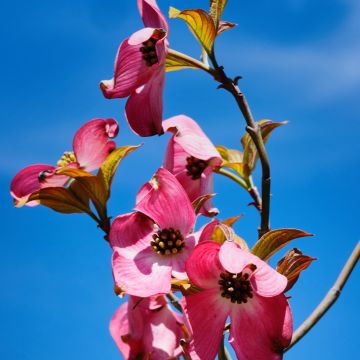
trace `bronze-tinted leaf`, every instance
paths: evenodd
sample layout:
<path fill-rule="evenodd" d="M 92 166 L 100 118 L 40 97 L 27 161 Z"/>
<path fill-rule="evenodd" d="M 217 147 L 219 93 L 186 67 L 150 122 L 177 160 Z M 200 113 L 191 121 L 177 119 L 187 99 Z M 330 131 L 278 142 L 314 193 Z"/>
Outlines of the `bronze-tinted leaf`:
<path fill-rule="evenodd" d="M 218 27 L 217 31 L 217 35 L 219 35 L 224 32 L 238 25 L 236 24 L 231 22 L 225 21 L 220 21 Z"/>
<path fill-rule="evenodd" d="M 291 241 L 297 238 L 311 236 L 313 235 L 298 229 L 288 228 L 284 228 L 282 229 L 272 230 L 263 235 L 257 242 L 252 249 L 252 253 L 265 261 L 269 259 L 272 255 L 278 251 L 286 245 Z"/>
<path fill-rule="evenodd" d="M 249 133 L 247 133 L 242 137 L 241 142 L 244 150 L 243 157 L 243 161 L 245 172 L 245 177 L 249 176 L 255 168 L 258 157 L 258 153 L 255 145 Z M 274 122 L 270 120 L 262 120 L 257 123 L 260 127 L 262 136 L 264 143 L 266 143 L 272 131 L 276 128 L 287 123 L 288 122 Z"/>
<path fill-rule="evenodd" d="M 101 219 L 107 219 L 106 203 L 107 199 L 104 192 L 102 185 L 97 177 L 91 173 L 85 171 L 80 169 L 74 168 L 65 168 L 67 167 L 57 170 L 57 173 L 68 176 L 74 179 L 78 182 L 77 187 L 82 187 L 82 191 L 86 193 L 93 203 Z M 79 194 L 81 199 L 85 200 L 85 194 Z"/>
<path fill-rule="evenodd" d="M 205 194 L 195 199 L 192 203 L 193 208 L 196 214 L 198 214 L 200 211 L 205 202 L 215 196 L 215 194 Z M 217 215 L 217 211 L 216 213 L 211 213 L 208 215 L 213 216 Z"/>
<path fill-rule="evenodd" d="M 214 41 L 216 37 L 216 30 L 214 22 L 211 17 L 208 13 L 201 9 L 185 10 L 181 11 L 174 8 L 170 6 L 169 15 L 170 18 L 180 18 L 184 20 L 187 24 L 194 35 L 198 40 L 208 55 L 212 55 Z"/>
<path fill-rule="evenodd" d="M 110 153 L 101 166 L 96 176 L 100 184 L 102 189 L 101 193 L 105 202 L 107 201 L 110 195 L 110 190 L 113 178 L 118 167 L 121 161 L 130 153 L 142 145 L 138 145 L 136 146 L 124 146 L 116 149 Z"/>
<path fill-rule="evenodd" d="M 287 277 L 288 281 L 287 288 L 286 286 L 285 292 L 291 289 L 298 279 L 302 271 L 308 268 L 309 265 L 316 259 L 302 254 L 303 253 L 299 250 L 295 248 L 288 251 L 286 255 L 278 262 L 277 267 L 277 271 Z"/>
<path fill-rule="evenodd" d="M 29 201 L 37 200 L 41 204 L 54 210 L 61 213 L 90 213 L 91 211 L 89 207 L 78 199 L 72 192 L 65 188 L 61 187 L 47 187 L 49 188 L 44 188 L 33 194 L 29 197 Z"/>

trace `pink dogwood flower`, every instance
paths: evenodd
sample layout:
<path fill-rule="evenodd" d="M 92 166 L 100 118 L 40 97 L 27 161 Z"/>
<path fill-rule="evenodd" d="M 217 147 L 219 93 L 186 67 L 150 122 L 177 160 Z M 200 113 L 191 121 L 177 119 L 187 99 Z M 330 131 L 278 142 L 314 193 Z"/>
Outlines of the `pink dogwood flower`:
<path fill-rule="evenodd" d="M 37 164 L 26 167 L 16 174 L 12 181 L 10 186 L 11 192 L 15 205 L 21 205 L 25 203 L 29 206 L 39 205 L 37 201 L 30 201 L 26 203 L 31 194 L 38 191 L 42 188 L 49 187 L 61 187 L 65 185 L 69 179 L 66 175 L 57 175 L 56 172 L 59 168 L 66 167 L 80 168 L 87 171 L 92 171 L 100 167 L 105 158 L 115 149 L 115 142 L 107 139 L 116 137 L 118 130 L 118 125 L 116 121 L 111 119 L 95 119 L 88 122 L 81 127 L 76 133 L 73 140 L 73 151 L 69 152 L 65 152 L 55 166 L 44 164 Z"/>
<path fill-rule="evenodd" d="M 119 48 L 115 61 L 114 77 L 110 80 L 104 80 L 100 82 L 100 87 L 105 97 L 109 99 L 129 97 L 126 104 L 125 113 L 128 122 L 133 131 L 141 136 L 150 136 L 163 133 L 162 124 L 163 100 L 162 101 L 165 78 L 165 61 L 168 48 L 168 42 L 166 38 L 168 33 L 168 25 L 166 19 L 159 9 L 155 0 L 138 0 L 137 3 L 145 28 L 136 32 L 122 42 Z"/>
<path fill-rule="evenodd" d="M 186 338 L 186 330 L 183 316 L 176 313 L 169 308 L 165 299 L 163 296 L 155 298 L 142 298 L 130 296 L 127 302 L 122 305 L 115 313 L 110 323 L 110 332 L 122 355 L 126 359 L 134 360 L 137 359 L 152 359 L 161 360 L 176 359 L 181 355 L 182 351 L 180 344 L 180 340 Z"/>
<path fill-rule="evenodd" d="M 135 212 L 119 216 L 113 222 L 110 232 L 110 243 L 113 249 L 113 273 L 116 285 L 123 291 L 131 295 L 145 297 L 160 294 L 165 294 L 169 292 L 171 287 L 170 281 L 172 276 L 178 279 L 186 279 L 185 264 L 188 257 L 197 243 L 198 234 L 192 232 L 196 216 L 188 197 L 181 185 L 172 174 L 165 169 L 160 168 L 149 182 L 144 185 L 139 192 Z"/>
<path fill-rule="evenodd" d="M 163 126 L 164 130 L 173 133 L 168 145 L 164 163 L 165 168 L 174 174 L 186 191 L 191 201 L 193 201 L 199 197 L 213 192 L 213 169 L 221 165 L 222 160 L 220 155 L 215 147 L 196 122 L 192 119 L 184 115 L 178 115 L 164 121 Z M 213 216 L 217 214 L 218 210 L 212 206 L 210 198 L 204 204 L 200 212 L 205 215 L 209 216 Z"/>
<path fill-rule="evenodd" d="M 202 291 L 186 296 L 182 299 L 182 304 L 193 334 L 190 349 L 192 359 L 211 360 L 215 358 L 223 333 L 225 323 L 229 315 L 231 324 L 229 341 L 233 348 L 239 360 L 277 360 L 282 359 L 283 350 L 290 344 L 292 333 L 292 319 L 289 305 L 283 293 L 287 283 L 287 279 L 257 257 L 248 251 L 242 250 L 235 242 L 226 241 L 223 245 L 210 241 L 204 241 L 195 248 L 186 265 L 186 271 L 192 283 Z"/>

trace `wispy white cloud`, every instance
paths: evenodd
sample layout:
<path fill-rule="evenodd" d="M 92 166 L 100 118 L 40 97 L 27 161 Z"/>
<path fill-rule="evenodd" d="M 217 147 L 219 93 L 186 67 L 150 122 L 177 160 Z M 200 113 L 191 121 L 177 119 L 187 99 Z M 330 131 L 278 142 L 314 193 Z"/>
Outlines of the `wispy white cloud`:
<path fill-rule="evenodd" d="M 310 100 L 318 102 L 328 102 L 338 95 L 347 94 L 360 86 L 360 20 L 360 2 L 352 0 L 340 0 L 348 9 L 348 14 L 339 27 L 322 39 L 314 41 L 310 38 L 306 43 L 291 46 L 275 44 L 270 42 L 262 42 L 251 39 L 241 46 L 241 54 L 228 54 L 227 63 L 245 53 L 246 57 L 241 56 L 241 64 L 248 69 L 262 72 L 273 73 L 279 81 L 296 83 L 300 87 L 297 91 Z M 299 1 L 299 7 L 304 1 Z"/>

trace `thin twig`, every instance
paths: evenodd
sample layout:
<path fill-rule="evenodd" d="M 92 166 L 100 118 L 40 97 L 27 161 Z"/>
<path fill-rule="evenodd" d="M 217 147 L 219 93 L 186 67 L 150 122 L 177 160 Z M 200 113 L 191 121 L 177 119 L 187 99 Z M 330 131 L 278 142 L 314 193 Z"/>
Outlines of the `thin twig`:
<path fill-rule="evenodd" d="M 215 79 L 221 83 L 220 88 L 223 88 L 232 94 L 236 101 L 240 110 L 244 117 L 247 125 L 246 129 L 253 141 L 257 149 L 262 167 L 262 196 L 261 219 L 261 223 L 258 232 L 259 238 L 270 230 L 270 187 L 271 183 L 270 170 L 270 166 L 267 154 L 261 132 L 261 130 L 257 123 L 255 122 L 248 104 L 246 98 L 237 85 L 237 79 L 233 80 L 227 77 L 223 67 L 218 65 L 215 56 L 211 56 L 211 60 L 216 71 Z"/>
<path fill-rule="evenodd" d="M 355 267 L 360 256 L 360 242 L 358 242 L 352 253 L 348 259 L 345 265 L 341 271 L 336 281 L 333 286 L 321 302 L 315 309 L 312 313 L 299 327 L 294 333 L 292 339 L 291 343 L 287 349 L 286 348 L 284 352 L 288 350 L 292 347 L 307 334 L 312 327 L 316 324 L 335 302 L 338 298 L 351 273 Z"/>
<path fill-rule="evenodd" d="M 172 293 L 169 293 L 166 295 L 171 304 L 180 312 L 181 312 L 182 314 L 183 310 L 178 298 Z"/>
<path fill-rule="evenodd" d="M 218 359 L 221 360 L 230 360 L 232 359 L 230 354 L 227 348 L 226 348 L 224 340 L 225 336 L 223 334 L 222 339 L 218 352 Z"/>

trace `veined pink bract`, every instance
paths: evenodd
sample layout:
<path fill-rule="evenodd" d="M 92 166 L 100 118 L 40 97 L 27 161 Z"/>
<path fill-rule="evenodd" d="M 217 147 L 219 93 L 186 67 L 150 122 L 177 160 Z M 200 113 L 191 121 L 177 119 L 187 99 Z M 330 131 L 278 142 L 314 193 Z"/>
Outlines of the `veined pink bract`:
<path fill-rule="evenodd" d="M 58 162 L 57 167 L 45 164 L 37 164 L 26 167 L 16 174 L 11 183 L 11 194 L 14 199 L 15 205 L 23 205 L 34 206 L 39 203 L 35 201 L 26 202 L 30 195 L 42 188 L 49 187 L 63 187 L 69 179 L 67 176 L 55 174 L 57 169 L 64 167 L 80 168 L 87 171 L 92 171 L 100 167 L 102 163 L 111 152 L 115 149 L 116 145 L 114 141 L 108 140 L 117 136 L 119 128 L 115 119 L 95 119 L 89 121 L 82 126 L 76 133 L 73 140 L 73 151 L 69 152 L 65 152 Z"/>
<path fill-rule="evenodd" d="M 197 242 L 198 233 L 192 233 L 196 216 L 188 197 L 181 185 L 171 173 L 161 167 L 149 182 L 142 187 L 138 195 L 138 200 L 135 208 L 136 212 L 119 216 L 113 222 L 110 233 L 110 243 L 113 249 L 113 273 L 116 285 L 123 291 L 131 295 L 145 297 L 160 294 L 165 294 L 169 292 L 171 287 L 171 276 L 180 279 L 186 279 L 185 263 Z"/>
<path fill-rule="evenodd" d="M 190 349 L 192 359 L 213 360 L 218 350 L 221 340 L 226 319 L 230 316 L 231 323 L 229 340 L 239 360 L 277 360 L 282 359 L 283 350 L 290 344 L 292 333 L 292 319 L 289 305 L 283 293 L 287 283 L 287 278 L 278 273 L 264 262 L 248 251 L 243 250 L 233 242 L 226 241 L 223 245 L 210 241 L 203 241 L 195 248 L 186 265 L 186 271 L 192 283 L 203 291 L 185 296 L 182 300 L 182 304 L 193 334 Z"/>
<path fill-rule="evenodd" d="M 164 297 L 150 298 L 142 298 L 130 296 L 127 302 L 122 305 L 115 313 L 110 323 L 110 332 L 120 351 L 125 359 L 151 359 L 166 360 L 175 358 L 181 355 L 182 350 L 180 346 L 180 340 L 186 337 L 186 333 L 183 316 L 176 313 L 169 308 Z"/>
<path fill-rule="evenodd" d="M 215 147 L 196 122 L 192 119 L 184 115 L 178 115 L 164 121 L 163 126 L 164 130 L 174 133 L 169 142 L 164 162 L 164 167 L 174 174 L 186 191 L 191 201 L 195 200 L 201 196 L 213 193 L 213 168 L 221 165 L 222 159 Z M 217 214 L 218 210 L 212 206 L 210 198 L 204 204 L 201 209 L 202 215 L 212 216 Z"/>
<path fill-rule="evenodd" d="M 166 38 L 168 33 L 168 25 L 166 19 L 159 9 L 155 0 L 137 0 L 138 6 L 145 28 L 136 32 L 122 42 L 119 48 L 115 61 L 114 77 L 110 80 L 105 80 L 100 83 L 100 87 L 105 97 L 110 99 L 117 98 L 129 97 L 126 105 L 125 114 L 130 126 L 134 132 L 141 136 L 150 136 L 163 133 L 162 124 L 163 100 L 162 101 L 165 77 L 165 60 L 168 47 L 168 42 Z"/>

